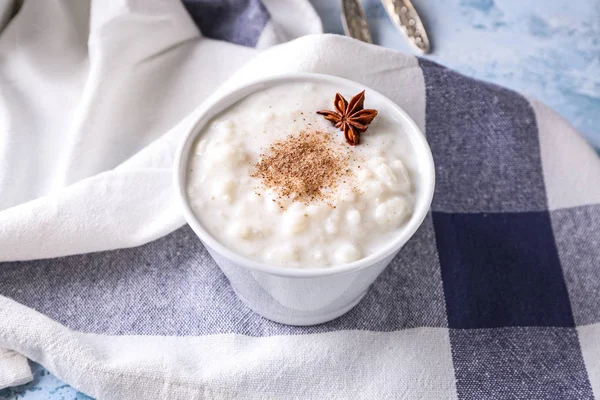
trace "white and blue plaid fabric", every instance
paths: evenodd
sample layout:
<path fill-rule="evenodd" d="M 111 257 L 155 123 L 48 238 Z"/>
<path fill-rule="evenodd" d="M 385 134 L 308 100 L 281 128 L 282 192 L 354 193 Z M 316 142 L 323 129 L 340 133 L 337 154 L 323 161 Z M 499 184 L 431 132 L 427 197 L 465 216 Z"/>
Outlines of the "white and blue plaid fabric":
<path fill-rule="evenodd" d="M 156 388 L 148 382 L 161 380 L 154 398 L 176 398 L 193 393 L 199 398 L 305 398 L 592 399 L 600 394 L 600 191 L 600 159 L 564 121 L 541 105 L 507 89 L 466 77 L 420 58 L 394 71 L 384 70 L 372 59 L 373 71 L 357 76 L 344 72 L 345 76 L 366 82 L 406 107 L 422 108 L 423 120 L 411 113 L 424 128 L 436 165 L 437 185 L 430 214 L 416 234 L 374 284 L 364 299 L 349 313 L 329 323 L 307 327 L 284 326 L 261 318 L 244 306 L 190 228 L 185 226 L 158 240 L 140 247 L 50 259 L 0 263 L 0 294 L 33 309 L 72 330 L 94 335 L 84 337 L 92 343 L 98 336 L 135 337 L 127 346 L 145 348 L 153 358 L 151 337 L 165 343 L 176 338 L 196 338 L 185 346 L 202 348 L 206 363 L 235 356 L 229 367 L 243 369 L 213 380 L 210 373 L 190 382 L 169 381 L 172 365 L 152 376 L 134 377 L 128 384 Z M 186 1 L 186 6 L 206 35 L 253 47 L 270 16 L 260 0 L 239 1 L 224 6 L 218 1 Z M 303 50 L 333 45 L 354 46 L 350 39 L 330 37 L 321 46 L 316 39 L 298 47 Z M 97 388 L 111 383 L 110 375 L 98 374 L 98 381 L 82 384 L 90 394 L 107 393 Z M 404 91 L 386 87 L 380 75 L 399 82 Z M 390 60 L 407 57 L 382 49 L 377 54 Z M 253 353 L 267 354 L 265 363 L 255 363 Z M 404 98 L 420 91 L 424 99 Z M 92 361 L 77 368 L 98 368 Z M 53 372 L 60 374 L 64 367 L 54 366 Z M 138 398 L 152 398 L 149 391 Z M 111 398 L 127 398 L 111 392 Z"/>

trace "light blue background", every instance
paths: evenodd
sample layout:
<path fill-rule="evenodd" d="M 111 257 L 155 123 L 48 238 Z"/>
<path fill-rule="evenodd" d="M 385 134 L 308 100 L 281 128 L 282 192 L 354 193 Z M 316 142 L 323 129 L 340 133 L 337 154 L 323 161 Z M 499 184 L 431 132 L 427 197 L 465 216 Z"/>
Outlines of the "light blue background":
<path fill-rule="evenodd" d="M 600 0 L 412 0 L 425 22 L 433 47 L 433 53 L 426 57 L 471 76 L 500 84 L 541 100 L 556 110 L 572 123 L 596 148 L 600 148 Z M 38 365 L 33 365 L 35 380 L 29 384 L 0 391 L 0 399 L 55 400 L 90 399 L 63 383 Z M 363 0 L 374 40 L 379 45 L 411 52 L 401 35 L 396 31 L 378 0 Z M 311 0 L 324 21 L 326 32 L 343 33 L 339 12 L 339 0 Z"/>
<path fill-rule="evenodd" d="M 426 57 L 467 75 L 511 88 L 542 101 L 560 113 L 590 141 L 596 149 L 600 148 L 600 0 L 412 0 L 423 19 L 433 46 L 433 52 Z M 375 42 L 380 45 L 405 51 L 411 51 L 401 34 L 397 32 L 386 14 L 379 0 L 362 0 Z M 312 0 L 322 18 L 327 32 L 343 33 L 337 0 Z"/>

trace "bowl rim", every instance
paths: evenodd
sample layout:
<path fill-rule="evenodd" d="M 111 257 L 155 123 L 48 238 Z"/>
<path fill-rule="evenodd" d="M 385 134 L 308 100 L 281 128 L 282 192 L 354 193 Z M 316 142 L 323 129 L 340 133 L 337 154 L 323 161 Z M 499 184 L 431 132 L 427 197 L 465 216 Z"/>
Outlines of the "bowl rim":
<path fill-rule="evenodd" d="M 206 100 L 190 117 L 191 121 L 177 149 L 174 166 L 174 182 L 185 219 L 204 245 L 236 264 L 248 269 L 273 275 L 292 278 L 306 278 L 345 274 L 358 271 L 374 265 L 398 252 L 415 233 L 428 214 L 433 197 L 435 184 L 435 168 L 431 150 L 424 134 L 406 112 L 389 98 L 365 85 L 343 78 L 326 74 L 301 72 L 280 74 L 252 80 L 228 90 L 219 90 Z M 378 97 L 379 102 L 384 102 L 400 116 L 409 129 L 405 129 L 416 155 L 416 159 L 420 172 L 420 185 L 422 185 L 422 194 L 415 200 L 413 213 L 409 221 L 393 240 L 379 251 L 359 260 L 346 264 L 315 268 L 300 268 L 273 265 L 246 257 L 224 246 L 206 230 L 195 216 L 189 204 L 186 193 L 187 166 L 192 145 L 203 128 L 213 117 L 247 96 L 263 88 L 295 81 L 313 81 L 337 84 L 344 88 L 352 88 L 359 91 L 365 89 L 370 97 Z"/>

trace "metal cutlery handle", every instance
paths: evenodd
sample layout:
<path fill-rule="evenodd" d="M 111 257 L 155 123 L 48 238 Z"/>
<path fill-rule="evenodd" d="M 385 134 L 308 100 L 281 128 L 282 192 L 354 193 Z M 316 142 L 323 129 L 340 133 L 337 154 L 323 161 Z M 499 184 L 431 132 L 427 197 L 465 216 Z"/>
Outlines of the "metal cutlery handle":
<path fill-rule="evenodd" d="M 372 43 L 372 39 L 369 31 L 365 13 L 359 0 L 341 0 L 342 21 L 343 23 L 345 34 L 354 38 L 368 43 Z"/>
<path fill-rule="evenodd" d="M 410 0 L 381 0 L 387 12 L 399 31 L 403 33 L 407 38 L 410 45 L 417 51 L 421 53 L 426 53 L 430 52 L 430 44 L 427 33 L 420 18 Z"/>

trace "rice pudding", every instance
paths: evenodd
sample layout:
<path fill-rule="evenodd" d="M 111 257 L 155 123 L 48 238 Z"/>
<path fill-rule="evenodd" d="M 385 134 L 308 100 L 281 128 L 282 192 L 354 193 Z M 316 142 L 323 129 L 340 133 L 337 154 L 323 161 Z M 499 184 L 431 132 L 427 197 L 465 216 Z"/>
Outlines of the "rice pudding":
<path fill-rule="evenodd" d="M 373 254 L 391 241 L 411 218 L 416 189 L 411 178 L 416 170 L 415 159 L 410 141 L 399 124 L 383 112 L 379 113 L 361 136 L 357 146 L 349 146 L 343 132 L 316 111 L 334 109 L 332 103 L 339 88 L 325 83 L 290 82 L 268 87 L 249 95 L 213 118 L 198 135 L 189 156 L 186 192 L 191 209 L 199 221 L 214 238 L 233 251 L 252 259 L 274 265 L 300 268 L 323 267 L 346 264 Z M 342 91 L 342 95 L 349 100 L 355 94 Z M 364 108 L 369 106 L 368 91 Z"/>

